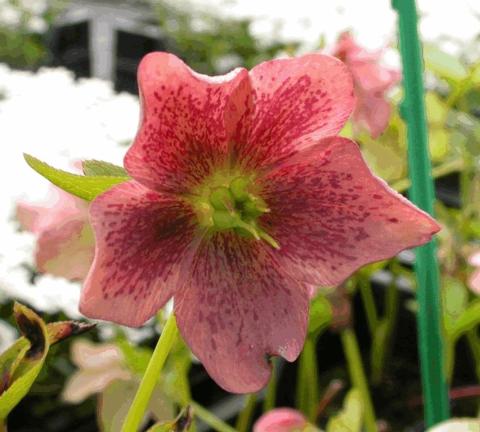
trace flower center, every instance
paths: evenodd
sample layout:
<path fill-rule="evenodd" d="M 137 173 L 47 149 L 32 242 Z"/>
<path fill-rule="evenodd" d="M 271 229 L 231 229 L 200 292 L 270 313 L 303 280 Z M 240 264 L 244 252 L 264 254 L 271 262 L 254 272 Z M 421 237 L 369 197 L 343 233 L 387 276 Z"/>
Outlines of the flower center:
<path fill-rule="evenodd" d="M 270 211 L 265 202 L 256 192 L 251 176 L 217 174 L 196 190 L 193 204 L 200 225 L 209 228 L 213 231 L 223 231 L 232 230 L 240 236 L 264 241 L 273 247 L 279 249 L 279 244 L 258 225 L 258 217 Z"/>

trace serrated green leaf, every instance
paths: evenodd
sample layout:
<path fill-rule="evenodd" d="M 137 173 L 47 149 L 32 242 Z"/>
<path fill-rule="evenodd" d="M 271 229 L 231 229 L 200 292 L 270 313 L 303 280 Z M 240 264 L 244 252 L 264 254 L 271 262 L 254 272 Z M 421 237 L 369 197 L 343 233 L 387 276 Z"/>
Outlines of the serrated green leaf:
<path fill-rule="evenodd" d="M 128 174 L 124 168 L 122 167 L 108 162 L 96 160 L 84 160 L 82 164 L 83 171 L 86 176 L 103 176 L 124 177 L 128 177 Z"/>
<path fill-rule="evenodd" d="M 466 68 L 457 57 L 451 55 L 441 50 L 437 47 L 433 45 L 428 44 L 424 46 L 423 54 L 426 67 L 441 78 L 456 82 L 462 81 L 468 77 L 468 72 Z"/>
<path fill-rule="evenodd" d="M 357 389 L 351 389 L 348 393 L 345 399 L 343 409 L 336 415 L 329 420 L 326 429 L 327 432 L 360 432 L 361 430 L 363 419 L 363 405 L 360 393 Z"/>
<path fill-rule="evenodd" d="M 85 176 L 74 174 L 54 168 L 30 155 L 25 154 L 24 157 L 29 166 L 52 183 L 69 193 L 83 199 L 90 201 L 105 191 L 118 184 L 129 180 L 129 177 L 117 176 Z"/>

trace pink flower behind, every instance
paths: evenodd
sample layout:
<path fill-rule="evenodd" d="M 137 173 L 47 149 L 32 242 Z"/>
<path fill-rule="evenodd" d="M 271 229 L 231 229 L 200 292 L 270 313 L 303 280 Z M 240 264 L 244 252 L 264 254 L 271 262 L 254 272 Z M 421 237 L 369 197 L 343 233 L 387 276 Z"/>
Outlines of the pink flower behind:
<path fill-rule="evenodd" d="M 76 279 L 84 279 L 93 261 L 94 249 L 94 239 L 88 220 L 88 206 L 84 201 L 69 194 L 53 186 L 46 202 L 40 205 L 35 205 L 25 202 L 17 203 L 17 217 L 23 228 L 34 233 L 37 237 L 36 253 L 35 254 L 37 269 L 41 272 L 63 277 L 71 280 Z"/>
<path fill-rule="evenodd" d="M 387 91 L 400 80 L 401 75 L 398 71 L 387 68 L 380 64 L 380 53 L 375 53 L 369 52 L 357 44 L 350 33 L 344 32 L 340 37 L 334 49 L 333 54 L 344 62 L 349 68 L 354 78 L 355 92 L 358 100 L 356 109 L 353 116 L 354 120 L 368 129 L 372 137 L 376 138 L 385 130 L 388 125 L 391 110 L 390 105 L 385 96 L 385 92 Z"/>
<path fill-rule="evenodd" d="M 232 392 L 255 392 L 266 384 L 270 375 L 269 355 L 280 355 L 291 362 L 300 354 L 306 333 L 311 286 L 339 284 L 361 265 L 393 256 L 402 249 L 424 244 L 439 228 L 435 221 L 392 190 L 369 171 L 355 142 L 336 137 L 354 108 L 352 77 L 343 63 L 333 57 L 317 54 L 262 63 L 249 71 L 240 68 L 222 77 L 208 77 L 194 72 L 174 55 L 154 52 L 143 59 L 139 68 L 139 83 L 143 112 L 138 134 L 124 161 L 131 180 L 116 186 L 94 199 L 89 210 L 96 239 L 95 260 L 83 287 L 80 308 L 84 315 L 139 327 L 172 297 L 179 330 L 191 349 L 219 385 Z"/>
<path fill-rule="evenodd" d="M 279 408 L 268 412 L 261 417 L 254 425 L 253 432 L 301 432 L 309 425 L 301 413 L 293 409 L 287 408 Z"/>

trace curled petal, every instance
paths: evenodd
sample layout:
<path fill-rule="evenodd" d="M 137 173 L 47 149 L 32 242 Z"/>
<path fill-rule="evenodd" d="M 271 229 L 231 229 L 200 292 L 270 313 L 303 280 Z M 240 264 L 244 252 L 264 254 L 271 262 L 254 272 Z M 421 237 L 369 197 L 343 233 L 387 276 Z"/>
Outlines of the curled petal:
<path fill-rule="evenodd" d="M 268 412 L 265 414 L 255 423 L 253 432 L 294 432 L 302 430 L 307 424 L 305 417 L 299 412 L 290 408 L 279 408 Z"/>
<path fill-rule="evenodd" d="M 356 143 L 344 138 L 327 138 L 316 146 L 301 153 L 264 177 L 264 197 L 272 212 L 262 217 L 263 226 L 280 244 L 282 248 L 278 252 L 280 262 L 296 279 L 317 285 L 337 285 L 362 265 L 392 257 L 402 250 L 426 243 L 441 228 L 433 219 L 390 188 L 370 171 L 363 159 Z"/>
<path fill-rule="evenodd" d="M 352 77 L 344 64 L 336 58 L 320 54 L 312 54 L 296 58 L 268 61 L 253 68 L 249 73 L 254 93 L 254 111 L 248 121 L 249 126 L 238 131 L 235 141 L 235 153 L 238 157 L 239 162 L 250 168 L 264 167 L 274 163 L 314 144 L 318 139 L 338 133 L 342 128 L 354 108 L 355 100 L 353 93 Z"/>
<path fill-rule="evenodd" d="M 308 294 L 306 289 L 286 274 L 272 257 L 270 247 L 259 241 L 228 233 L 217 233 L 203 243 L 200 247 L 194 261 L 189 282 L 175 296 L 175 311 L 180 332 L 194 353 L 202 362 L 211 377 L 222 387 L 228 391 L 239 393 L 254 392 L 263 387 L 269 379 L 271 371 L 267 356 L 273 354 L 280 355 L 289 361 L 295 360 L 302 348 L 305 336 L 308 316 Z"/>
<path fill-rule="evenodd" d="M 129 150 L 125 158 L 125 166 L 129 174 L 139 182 L 155 190 L 181 193 L 186 191 L 210 174 L 213 168 L 224 165 L 228 159 L 230 139 L 237 122 L 250 103 L 251 93 L 247 70 L 239 68 L 224 76 L 210 77 L 196 73 L 175 56 L 167 53 L 156 52 L 148 55 L 141 62 L 138 72 L 139 88 L 143 110 L 140 127 L 133 145 Z"/>
<path fill-rule="evenodd" d="M 85 282 L 80 301 L 80 311 L 88 317 L 107 320 L 130 326 L 139 326 L 159 310 L 172 295 L 177 285 L 182 283 L 182 266 L 190 252 L 194 250 L 192 243 L 194 236 L 194 218 L 189 207 L 181 200 L 171 195 L 164 195 L 147 189 L 135 181 L 129 181 L 114 187 L 94 200 L 90 209 L 91 222 L 95 233 L 96 241 L 95 259 Z"/>

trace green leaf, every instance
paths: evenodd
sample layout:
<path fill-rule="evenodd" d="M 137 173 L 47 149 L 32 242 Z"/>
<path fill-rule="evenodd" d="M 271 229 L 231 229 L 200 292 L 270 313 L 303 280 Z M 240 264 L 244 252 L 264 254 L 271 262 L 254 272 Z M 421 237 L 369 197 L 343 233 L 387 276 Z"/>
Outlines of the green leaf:
<path fill-rule="evenodd" d="M 447 334 L 450 338 L 457 339 L 464 334 L 470 330 L 476 328 L 480 323 L 480 300 L 475 300 L 467 307 L 455 321 L 448 326 L 446 324 Z"/>
<path fill-rule="evenodd" d="M 168 422 L 157 423 L 150 428 L 147 432 L 187 432 L 192 420 L 192 409 L 188 406 L 182 410 L 175 420 Z"/>
<path fill-rule="evenodd" d="M 19 303 L 15 303 L 14 308 L 15 319 L 22 335 L 9 349 L 0 356 L 1 385 L 0 390 L 0 424 L 28 392 L 38 375 L 43 365 L 51 343 L 55 343 L 73 334 L 78 334 L 90 329 L 91 325 L 72 322 L 61 322 L 48 325 L 33 311 Z"/>
<path fill-rule="evenodd" d="M 100 395 L 98 407 L 98 416 L 102 432 L 117 432 L 121 430 L 128 411 L 138 389 L 138 380 L 116 380 L 111 383 Z M 156 421 L 164 422 L 172 418 L 175 414 L 173 403 L 166 397 L 161 388 L 161 385 L 157 385 L 148 405 L 148 415 L 154 417 Z"/>
<path fill-rule="evenodd" d="M 130 179 L 124 176 L 106 176 L 102 175 L 94 176 L 85 176 L 74 174 L 54 168 L 30 155 L 26 154 L 24 156 L 29 166 L 55 185 L 69 193 L 83 199 L 90 201 L 105 191 L 118 184 Z"/>
<path fill-rule="evenodd" d="M 148 348 L 135 346 L 130 343 L 124 338 L 119 338 L 116 340 L 116 344 L 121 351 L 123 355 L 126 364 L 129 369 L 135 373 L 141 375 L 144 373 L 148 364 L 152 354 L 152 350 Z"/>
<path fill-rule="evenodd" d="M 308 332 L 310 336 L 314 338 L 320 335 L 330 324 L 332 320 L 333 314 L 332 308 L 329 301 L 327 299 L 323 294 L 320 294 L 312 300 L 310 308 Z"/>
<path fill-rule="evenodd" d="M 360 392 L 355 388 L 349 391 L 345 399 L 343 409 L 336 415 L 331 418 L 327 423 L 326 432 L 360 432 L 363 421 L 363 405 Z"/>
<path fill-rule="evenodd" d="M 83 171 L 86 176 L 103 176 L 124 177 L 128 177 L 126 170 L 122 167 L 108 162 L 95 160 L 84 160 L 82 164 Z"/>
<path fill-rule="evenodd" d="M 4 420 L 15 406 L 19 403 L 28 392 L 39 373 L 49 348 L 48 335 L 46 325 L 40 317 L 34 312 L 28 308 L 16 302 L 14 306 L 14 311 L 17 324 L 23 335 L 14 345 L 21 343 L 22 339 L 28 342 L 28 349 L 24 352 L 20 350 L 20 358 L 14 372 L 0 397 L 0 420 Z"/>
<path fill-rule="evenodd" d="M 433 45 L 428 44 L 424 46 L 423 54 L 426 67 L 429 69 L 439 77 L 456 83 L 465 79 L 468 77 L 468 72 L 466 68 L 457 57 L 451 55 L 441 50 L 437 47 Z"/>
<path fill-rule="evenodd" d="M 442 290 L 444 311 L 447 316 L 449 321 L 452 322 L 459 318 L 459 317 L 464 311 L 468 303 L 468 291 L 462 282 L 457 279 L 450 277 L 443 277 L 443 286 Z"/>

